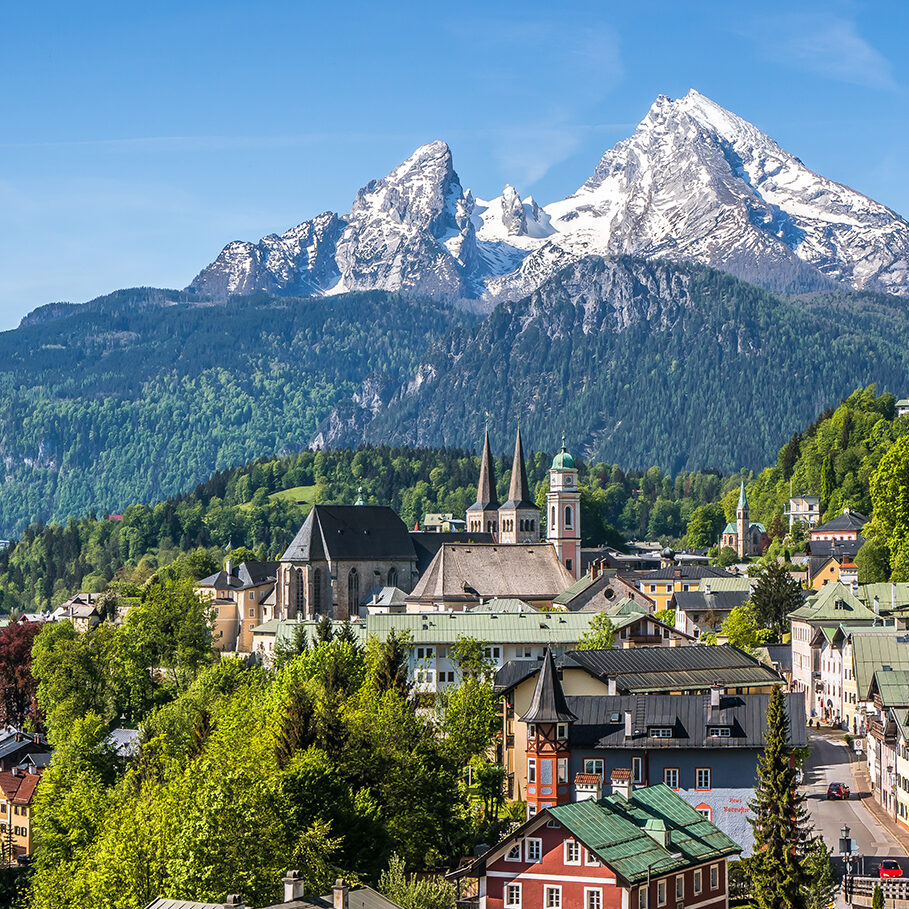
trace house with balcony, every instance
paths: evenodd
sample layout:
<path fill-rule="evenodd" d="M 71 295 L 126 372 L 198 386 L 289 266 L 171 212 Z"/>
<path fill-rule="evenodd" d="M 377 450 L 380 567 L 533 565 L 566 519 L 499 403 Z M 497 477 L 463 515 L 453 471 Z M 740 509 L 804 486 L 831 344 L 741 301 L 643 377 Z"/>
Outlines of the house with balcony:
<path fill-rule="evenodd" d="M 799 522 L 807 528 L 814 528 L 820 522 L 820 497 L 805 495 L 797 495 L 790 497 L 784 510 L 784 514 L 789 520 L 789 531 L 791 532 L 795 523 Z"/>

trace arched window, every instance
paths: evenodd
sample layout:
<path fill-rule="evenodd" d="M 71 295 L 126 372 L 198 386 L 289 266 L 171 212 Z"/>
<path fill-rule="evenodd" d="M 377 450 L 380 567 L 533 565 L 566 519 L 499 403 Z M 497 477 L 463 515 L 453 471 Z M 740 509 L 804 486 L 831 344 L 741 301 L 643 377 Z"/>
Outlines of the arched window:
<path fill-rule="evenodd" d="M 535 527 L 535 519 L 530 519 L 529 522 L 529 529 L 531 532 L 534 531 Z"/>
<path fill-rule="evenodd" d="M 572 527 L 572 510 L 570 506 L 566 506 L 565 511 L 565 524 L 568 528 Z"/>
<path fill-rule="evenodd" d="M 556 524 L 556 508 L 554 504 L 551 508 L 551 512 L 550 523 L 554 528 Z"/>
<path fill-rule="evenodd" d="M 359 593 L 359 576 L 356 568 L 352 568 L 349 573 L 348 578 L 348 607 L 350 615 L 358 612 L 360 596 Z"/>
<path fill-rule="evenodd" d="M 321 612 L 322 602 L 322 573 L 320 568 L 314 568 L 312 572 L 313 582 L 313 607 L 312 612 L 317 613 Z"/>
<path fill-rule="evenodd" d="M 387 576 L 387 584 L 390 588 L 398 585 L 398 572 L 396 567 L 392 566 L 389 570 Z"/>
<path fill-rule="evenodd" d="M 297 568 L 295 571 L 295 606 L 298 614 L 305 612 L 305 595 L 306 591 L 305 587 L 304 572 L 302 568 Z"/>

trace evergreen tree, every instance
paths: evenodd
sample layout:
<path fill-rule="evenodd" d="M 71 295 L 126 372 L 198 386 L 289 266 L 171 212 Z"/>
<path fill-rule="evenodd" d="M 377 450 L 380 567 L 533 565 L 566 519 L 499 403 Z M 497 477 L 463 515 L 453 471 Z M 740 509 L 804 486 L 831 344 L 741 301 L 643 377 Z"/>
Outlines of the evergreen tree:
<path fill-rule="evenodd" d="M 806 909 L 805 886 L 807 877 L 799 859 L 805 849 L 809 830 L 803 796 L 798 793 L 784 695 L 778 686 L 771 695 L 768 706 L 766 740 L 764 750 L 758 764 L 758 777 L 754 799 L 748 804 L 754 816 L 748 820 L 754 830 L 754 851 L 749 863 L 752 902 L 756 909 Z"/>
<path fill-rule="evenodd" d="M 774 630 L 780 636 L 785 629 L 788 614 L 802 605 L 802 592 L 798 582 L 794 580 L 784 566 L 770 561 L 761 571 L 751 595 L 750 601 L 756 617 L 761 624 Z"/>
<path fill-rule="evenodd" d="M 879 884 L 875 884 L 873 892 L 872 903 L 872 909 L 885 909 L 885 903 L 882 889 Z"/>
<path fill-rule="evenodd" d="M 802 863 L 802 868 L 805 878 L 806 909 L 826 909 L 833 900 L 837 885 L 828 849 L 822 837 L 815 836 L 810 841 Z"/>

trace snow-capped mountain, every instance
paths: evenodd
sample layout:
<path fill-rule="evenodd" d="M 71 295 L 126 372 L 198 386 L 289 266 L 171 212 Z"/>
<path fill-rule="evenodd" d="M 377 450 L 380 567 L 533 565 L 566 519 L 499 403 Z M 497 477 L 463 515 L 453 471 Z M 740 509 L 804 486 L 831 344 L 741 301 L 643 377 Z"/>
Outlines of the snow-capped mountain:
<path fill-rule="evenodd" d="M 872 199 L 815 173 L 757 128 L 693 90 L 678 101 L 659 96 L 632 136 L 605 153 L 590 178 L 571 196 L 542 208 L 507 185 L 499 198 L 484 202 L 463 191 L 446 144 L 438 141 L 422 147 L 386 177 L 361 189 L 348 215 L 323 214 L 279 236 L 271 235 L 256 244 L 233 242 L 193 281 L 192 289 L 215 296 L 256 291 L 321 295 L 356 289 L 400 290 L 449 298 L 478 298 L 490 304 L 530 293 L 557 270 L 584 256 L 630 254 L 654 258 L 699 261 L 776 290 L 808 290 L 832 285 L 909 294 L 909 222 Z"/>

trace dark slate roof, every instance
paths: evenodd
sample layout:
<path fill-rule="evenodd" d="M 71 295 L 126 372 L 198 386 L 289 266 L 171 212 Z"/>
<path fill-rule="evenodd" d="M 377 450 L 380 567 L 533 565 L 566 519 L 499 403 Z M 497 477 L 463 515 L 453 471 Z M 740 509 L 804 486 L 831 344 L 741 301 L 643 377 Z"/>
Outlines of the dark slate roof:
<path fill-rule="evenodd" d="M 12 732 L 0 740 L 0 761 L 25 749 L 45 751 L 50 751 L 50 746 L 44 736 L 39 734 L 35 735 L 26 733 L 20 733 Z"/>
<path fill-rule="evenodd" d="M 579 696 L 566 698 L 567 707 L 578 717 L 569 730 L 569 742 L 574 748 L 623 749 L 644 747 L 648 749 L 731 748 L 761 748 L 764 742 L 769 694 L 722 695 L 719 709 L 710 707 L 710 694 L 686 695 L 664 695 L 643 694 L 619 696 Z M 791 743 L 795 748 L 807 744 L 805 701 L 801 693 L 785 694 L 790 725 Z M 712 726 L 731 726 L 731 737 L 709 737 L 707 731 Z M 673 728 L 672 738 L 649 737 L 649 729 L 656 726 Z M 634 734 L 629 738 L 625 736 L 625 712 L 631 712 Z"/>
<path fill-rule="evenodd" d="M 780 674 L 760 661 L 729 644 L 724 645 L 671 647 L 651 646 L 589 651 L 569 651 L 556 664 L 563 669 L 582 669 L 598 680 L 615 679 L 618 693 L 624 693 L 708 689 L 714 684 L 723 684 L 729 687 L 775 684 L 782 681 Z M 540 669 L 540 662 L 515 660 L 504 664 L 496 673 L 494 685 L 496 691 L 504 694 L 534 675 Z"/>
<path fill-rule="evenodd" d="M 488 428 L 485 434 L 476 502 L 466 510 L 471 511 L 482 511 L 488 509 L 496 509 L 500 506 L 497 499 L 496 484 L 494 474 L 494 464 L 489 443 Z"/>
<path fill-rule="evenodd" d="M 416 561 L 416 555 L 413 543 L 405 525 L 394 511 L 386 506 L 360 505 L 314 505 L 300 530 L 282 557 L 281 561 L 316 561 L 328 558 L 334 561 L 391 560 Z"/>
<path fill-rule="evenodd" d="M 446 543 L 486 543 L 490 544 L 495 542 L 490 533 L 465 532 L 435 532 L 411 531 L 410 536 L 416 555 L 418 575 L 422 576 L 441 547 Z"/>
<path fill-rule="evenodd" d="M 518 429 L 516 439 L 508 499 L 501 507 L 506 509 L 513 508 L 523 508 L 536 509 L 537 505 L 531 498 L 526 472 L 520 429 Z"/>
<path fill-rule="evenodd" d="M 778 666 L 782 672 L 792 672 L 792 653 L 791 644 L 765 644 L 763 647 L 771 661 Z"/>
<path fill-rule="evenodd" d="M 827 540 L 810 540 L 807 545 L 808 554 L 812 558 L 819 558 L 825 561 L 834 555 L 839 558 L 845 556 L 854 557 L 864 542 L 864 538 L 860 534 L 857 540 L 841 540 L 837 541 Z"/>
<path fill-rule="evenodd" d="M 704 590 L 676 592 L 674 596 L 677 608 L 687 612 L 729 611 L 744 604 L 750 596 L 750 591 L 738 590 L 723 590 L 707 593 Z"/>
<path fill-rule="evenodd" d="M 551 648 L 547 647 L 531 703 L 527 712 L 519 719 L 523 723 L 570 723 L 576 718 L 566 704 L 565 697 L 555 664 Z"/>
<path fill-rule="evenodd" d="M 399 905 L 372 888 L 367 886 L 350 889 L 348 893 L 348 909 L 402 909 Z M 334 909 L 333 893 L 321 896 L 307 896 L 299 899 L 272 905 L 264 909 L 308 909 L 312 907 L 319 909 Z"/>
<path fill-rule="evenodd" d="M 823 525 L 811 528 L 811 534 L 815 534 L 820 532 L 839 531 L 860 531 L 868 522 L 868 517 L 856 511 L 847 510 L 837 517 Z"/>
<path fill-rule="evenodd" d="M 625 692 L 641 691 L 682 690 L 689 688 L 709 688 L 712 684 L 743 685 L 771 684 L 781 681 L 779 674 L 730 644 L 711 646 L 665 647 L 658 646 L 586 651 L 572 651 L 565 657 L 601 680 L 615 677 L 618 690 Z"/>
<path fill-rule="evenodd" d="M 675 565 L 637 574 L 638 580 L 660 580 L 693 579 L 716 577 L 728 578 L 734 576 L 730 573 L 719 567 L 697 564 Z"/>

